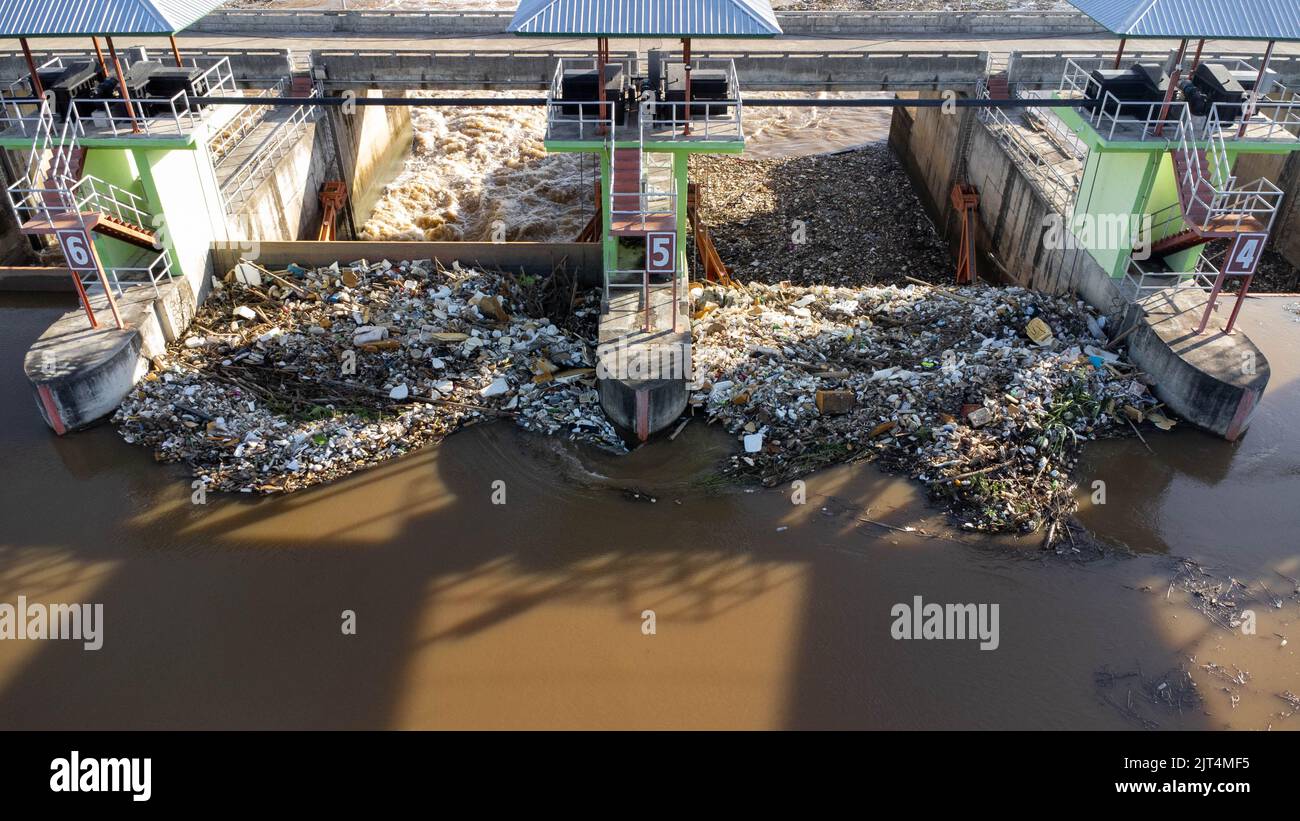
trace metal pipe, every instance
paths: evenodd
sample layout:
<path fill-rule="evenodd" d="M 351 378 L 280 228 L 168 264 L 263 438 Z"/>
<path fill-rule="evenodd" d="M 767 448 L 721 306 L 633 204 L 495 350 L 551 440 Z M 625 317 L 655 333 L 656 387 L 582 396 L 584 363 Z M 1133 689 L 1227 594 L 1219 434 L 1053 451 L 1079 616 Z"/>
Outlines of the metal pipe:
<path fill-rule="evenodd" d="M 1124 53 L 1127 41 L 1127 37 L 1122 37 L 1120 40 L 1113 67 L 1116 70 L 1120 68 L 1122 57 Z"/>
<path fill-rule="evenodd" d="M 683 135 L 690 136 L 690 122 L 692 114 L 691 107 L 691 59 L 690 48 L 691 42 L 690 38 L 682 38 L 685 81 L 684 95 L 686 99 Z M 706 137 L 707 135 L 707 123 L 706 125 Z"/>
<path fill-rule="evenodd" d="M 1206 305 L 1201 322 L 1194 334 L 1199 335 L 1204 332 L 1209 321 L 1210 315 L 1214 310 L 1219 295 L 1222 289 L 1225 277 L 1221 270 L 1217 275 Z"/>
<path fill-rule="evenodd" d="M 132 124 L 132 132 L 138 134 L 140 130 L 134 112 L 134 108 L 132 104 L 120 61 L 118 57 L 112 37 L 106 37 L 111 58 L 119 84 L 119 92 L 125 104 L 126 110 Z"/>
<path fill-rule="evenodd" d="M 1168 88 L 1163 102 L 1159 119 L 1154 133 L 1157 137 L 1161 135 L 1164 121 L 1166 118 L 1176 90 L 1182 61 L 1185 53 L 1188 40 L 1182 39 L 1176 54 L 1168 82 Z"/>
<path fill-rule="evenodd" d="M 1189 74 L 1195 71 L 1200 64 L 1202 52 L 1205 43 L 1205 39 L 1201 38 L 1198 42 L 1197 48 L 1193 62 L 1189 70 Z"/>
<path fill-rule="evenodd" d="M 1247 111 L 1243 113 L 1242 122 L 1237 137 L 1244 137 L 1247 129 L 1248 119 L 1253 116 L 1258 102 L 1261 87 L 1269 64 L 1271 59 L 1276 41 L 1270 40 L 1268 45 L 1249 99 Z"/>
<path fill-rule="evenodd" d="M 605 131 L 605 123 L 607 107 L 606 99 L 605 77 L 606 55 L 607 41 L 603 38 L 597 38 L 597 79 L 600 103 L 598 111 L 600 123 L 597 130 L 597 135 L 603 135 Z"/>
<path fill-rule="evenodd" d="M 183 67 L 183 64 L 176 40 L 174 35 L 169 35 L 169 39 L 172 53 L 177 67 Z"/>
<path fill-rule="evenodd" d="M 38 99 L 44 97 L 44 89 L 39 77 L 36 65 L 26 38 L 19 38 L 20 44 L 30 71 L 31 85 L 33 92 Z"/>
<path fill-rule="evenodd" d="M 1225 334 L 1232 334 L 1234 325 L 1243 302 L 1248 294 L 1249 288 L 1254 275 L 1252 274 L 1245 277 L 1243 281 L 1227 324 L 1224 329 Z"/>
<path fill-rule="evenodd" d="M 109 75 L 109 71 L 97 36 L 92 36 L 91 38 L 97 60 L 99 64 L 101 72 L 105 78 Z"/>
<path fill-rule="evenodd" d="M 307 104 L 326 106 L 338 106 L 349 102 L 356 106 L 501 107 L 542 106 L 547 104 L 548 98 L 382 97 L 248 97 L 197 96 L 189 98 L 191 102 L 206 105 L 239 105 L 296 106 Z M 744 97 L 743 106 L 768 107 L 804 107 L 849 108 L 896 107 L 920 108 L 948 106 L 982 108 L 1025 108 L 1026 100 L 1019 98 L 961 98 L 949 100 L 940 97 L 902 100 L 895 98 L 843 98 L 837 99 L 801 98 L 752 98 Z M 1101 98 L 1054 99 L 1043 98 L 1033 100 L 1033 107 L 1055 107 L 1076 108 L 1102 103 Z"/>
<path fill-rule="evenodd" d="M 72 276 L 74 281 L 74 285 L 81 303 L 87 315 L 91 329 L 98 329 L 99 324 L 96 318 L 88 296 L 80 277 L 80 272 L 76 271 L 72 271 Z"/>

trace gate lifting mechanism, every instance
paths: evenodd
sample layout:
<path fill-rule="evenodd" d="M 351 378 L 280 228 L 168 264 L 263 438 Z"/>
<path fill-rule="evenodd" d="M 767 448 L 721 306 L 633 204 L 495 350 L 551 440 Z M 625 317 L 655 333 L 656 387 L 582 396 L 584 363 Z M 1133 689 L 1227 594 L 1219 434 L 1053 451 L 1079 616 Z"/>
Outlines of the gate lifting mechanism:
<path fill-rule="evenodd" d="M 974 186 L 964 183 L 957 183 L 951 191 L 951 201 L 961 220 L 961 232 L 956 271 L 956 284 L 969 284 L 973 282 L 976 273 L 975 224 L 976 213 L 979 202 L 979 196 Z"/>

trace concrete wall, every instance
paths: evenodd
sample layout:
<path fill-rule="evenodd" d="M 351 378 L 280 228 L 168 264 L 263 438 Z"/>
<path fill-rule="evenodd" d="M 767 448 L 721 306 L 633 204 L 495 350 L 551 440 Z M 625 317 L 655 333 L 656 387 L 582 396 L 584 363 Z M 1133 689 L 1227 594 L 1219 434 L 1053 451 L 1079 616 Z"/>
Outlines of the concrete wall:
<path fill-rule="evenodd" d="M 360 222 L 372 211 L 384 187 L 400 169 L 409 152 L 413 137 L 410 107 L 360 106 L 351 114 L 343 114 L 338 108 L 327 111 L 337 129 L 346 167 L 345 174 L 351 194 L 353 210 Z M 369 97 L 400 96 L 400 92 L 371 89 L 364 94 Z"/>
<path fill-rule="evenodd" d="M 200 302 L 206 297 L 211 269 L 208 248 L 215 242 L 229 242 L 229 229 L 222 210 L 221 199 L 206 145 L 198 145 L 193 151 L 161 150 L 141 151 L 139 160 L 146 196 L 165 218 L 160 238 L 187 281 L 189 290 Z"/>
<path fill-rule="evenodd" d="M 7 197 L 0 197 L 0 234 L 0 263 L 8 265 L 23 265 L 35 259 L 30 239 L 22 233 L 16 215 L 10 206 Z M 11 152 L 0 149 L 0 181 L 6 188 L 22 175 L 28 155 L 24 152 Z"/>
<path fill-rule="evenodd" d="M 932 218 L 955 250 L 960 238 L 957 217 L 949 199 L 956 172 L 955 156 L 962 121 L 973 118 L 966 150 L 966 180 L 976 187 L 980 196 L 976 233 L 980 268 L 984 273 L 1019 285 L 1058 294 L 1075 293 L 1116 321 L 1127 305 L 1107 273 L 1083 248 L 1048 249 L 1042 240 L 1057 212 L 1020 169 L 970 108 L 957 109 L 959 115 L 945 115 L 940 108 L 899 108 L 894 110 L 889 143 L 906 168 Z M 983 252 L 990 252 L 998 262 L 992 263 Z"/>
<path fill-rule="evenodd" d="M 316 236 L 322 214 L 318 195 L 323 181 L 342 178 L 347 184 L 356 214 L 368 213 L 395 165 L 407 154 L 413 135 L 408 107 L 357 106 L 354 113 L 344 114 L 339 107 L 320 107 L 317 119 L 304 125 L 301 137 L 230 219 L 232 240 L 260 242 L 304 239 Z M 346 221 L 341 217 L 340 236 L 347 236 Z M 383 92 L 368 89 L 367 96 L 381 96 Z"/>
<path fill-rule="evenodd" d="M 776 11 L 778 21 L 787 36 L 827 35 L 978 34 L 1030 36 L 1084 35 L 1102 33 L 1102 29 L 1080 12 L 1047 12 L 995 13 L 975 11 L 939 12 L 799 11 Z M 187 31 L 218 34 L 258 34 L 271 30 L 324 34 L 413 35 L 424 34 L 455 35 L 503 34 L 514 13 L 509 11 L 317 11 L 218 10 L 204 17 Z"/>
<path fill-rule="evenodd" d="M 1275 221 L 1271 238 L 1271 245 L 1293 265 L 1300 267 L 1300 152 L 1292 152 L 1286 155 L 1256 154 L 1239 154 L 1235 161 L 1234 172 L 1240 182 L 1249 183 L 1261 177 L 1268 179 L 1284 191 L 1281 207 Z"/>
<path fill-rule="evenodd" d="M 300 137 L 279 161 L 272 172 L 252 191 L 236 213 L 229 217 L 230 237 L 233 242 L 256 242 L 298 239 L 319 224 L 321 208 L 317 195 L 323 182 L 334 177 L 334 160 L 333 147 L 323 119 L 305 123 Z"/>
<path fill-rule="evenodd" d="M 373 261 L 387 259 L 391 261 L 430 259 L 447 267 L 458 261 L 463 265 L 545 276 L 561 266 L 576 272 L 586 285 L 595 285 L 601 281 L 601 252 L 599 243 L 389 242 L 385 241 L 337 242 L 263 242 L 257 249 L 257 262 L 269 268 L 282 268 L 292 262 L 307 267 L 323 266 L 337 261 L 345 263 L 362 258 Z M 239 249 L 222 246 L 211 249 L 216 270 L 230 270 L 241 257 Z"/>

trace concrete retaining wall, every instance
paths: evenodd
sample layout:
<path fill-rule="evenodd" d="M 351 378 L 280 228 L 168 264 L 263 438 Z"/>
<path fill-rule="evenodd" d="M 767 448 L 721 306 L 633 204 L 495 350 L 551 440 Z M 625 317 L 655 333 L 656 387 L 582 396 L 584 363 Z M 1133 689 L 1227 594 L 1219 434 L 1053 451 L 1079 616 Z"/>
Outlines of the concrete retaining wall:
<path fill-rule="evenodd" d="M 1075 248 L 1049 249 L 1041 242 L 1054 209 L 978 119 L 976 109 L 960 108 L 957 115 L 945 115 L 940 108 L 895 108 L 889 142 L 906 167 L 930 215 L 954 248 L 959 241 L 958 218 L 948 197 L 956 181 L 954 161 L 961 124 L 966 117 L 974 119 L 965 153 L 967 164 L 966 180 L 977 187 L 980 197 L 977 225 L 977 247 L 994 255 L 999 266 L 981 255 L 979 261 L 982 272 L 994 278 L 1008 279 L 1015 284 L 1057 294 L 1075 293 L 1108 316 L 1112 323 L 1122 320 L 1126 303 L 1108 275 L 1086 250 Z"/>
<path fill-rule="evenodd" d="M 351 114 L 344 114 L 337 108 L 327 109 L 327 116 L 331 116 L 344 156 L 344 173 L 352 199 L 352 209 L 360 222 L 372 211 L 385 186 L 402 167 L 409 152 L 414 135 L 409 107 L 360 106 Z M 367 90 L 366 96 L 374 97 L 385 96 L 390 93 L 382 90 Z M 393 96 L 400 96 L 400 92 L 391 92 Z"/>
<path fill-rule="evenodd" d="M 237 245 L 253 242 L 295 240 L 315 237 L 323 214 L 317 194 L 325 180 L 344 179 L 351 196 L 351 204 L 356 214 L 367 214 L 381 191 L 392 168 L 405 156 L 413 139 L 409 107 L 358 106 L 353 114 L 343 114 L 338 107 L 322 107 L 316 120 L 305 125 L 303 133 L 291 150 L 278 162 L 273 172 L 255 189 L 236 214 L 230 218 L 232 236 Z M 348 236 L 347 220 L 340 214 L 340 236 Z M 383 92 L 367 90 L 367 96 L 378 96 Z"/>
<path fill-rule="evenodd" d="M 1282 202 L 1275 220 L 1271 236 L 1271 245 L 1293 265 L 1300 267 L 1300 152 L 1292 152 L 1286 155 L 1264 154 L 1240 154 L 1236 159 L 1233 172 L 1241 182 L 1248 183 L 1262 177 L 1269 179 L 1283 191 Z"/>
<path fill-rule="evenodd" d="M 594 286 L 602 280 L 601 244 L 597 243 L 459 242 L 396 242 L 384 241 L 332 242 L 299 241 L 295 242 L 263 242 L 256 250 L 256 262 L 267 267 L 283 267 L 293 263 L 308 267 L 324 266 L 336 261 L 345 263 L 359 259 L 391 261 L 429 259 L 448 267 L 458 260 L 462 265 L 536 275 L 548 275 L 560 266 L 576 272 L 584 284 Z M 216 271 L 230 270 L 242 255 L 239 248 L 220 247 L 212 249 Z"/>
<path fill-rule="evenodd" d="M 994 13 L 977 11 L 940 12 L 800 11 L 777 11 L 777 19 L 787 37 L 827 35 L 918 35 L 931 34 L 1044 36 L 1103 34 L 1105 31 L 1079 12 Z M 505 11 L 319 11 L 218 10 L 206 16 L 186 31 L 211 34 L 261 34 L 272 31 L 318 34 L 417 35 L 483 35 L 504 33 L 514 13 Z"/>
<path fill-rule="evenodd" d="M 302 135 L 261 184 L 256 187 L 236 213 L 229 218 L 231 240 L 237 243 L 256 243 L 265 241 L 298 239 L 320 223 L 321 208 L 317 195 L 323 182 L 331 177 L 333 165 L 333 148 L 322 118 L 304 125 Z"/>
<path fill-rule="evenodd" d="M 770 89 L 815 89 L 824 87 L 896 90 L 960 88 L 973 85 L 985 72 L 987 54 L 977 51 L 928 52 L 919 54 L 844 52 L 757 52 L 715 50 L 698 54 L 702 57 L 734 58 L 742 88 L 748 91 Z M 376 86 L 440 88 L 548 88 L 558 58 L 588 56 L 580 52 L 491 52 L 384 51 L 345 49 L 324 49 L 311 52 L 314 65 L 324 66 L 330 90 Z M 621 59 L 632 55 L 615 51 L 611 57 Z"/>

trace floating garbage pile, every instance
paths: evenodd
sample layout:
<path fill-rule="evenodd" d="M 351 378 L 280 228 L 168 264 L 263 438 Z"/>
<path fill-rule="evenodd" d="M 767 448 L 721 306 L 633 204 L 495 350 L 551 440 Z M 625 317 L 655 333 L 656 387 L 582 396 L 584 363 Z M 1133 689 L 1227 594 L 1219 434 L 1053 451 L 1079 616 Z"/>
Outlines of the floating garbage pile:
<path fill-rule="evenodd" d="M 906 173 L 888 145 L 881 143 L 839 153 L 761 160 L 725 156 L 691 157 L 691 177 L 700 185 L 700 219 L 708 228 L 719 254 L 736 278 L 772 283 L 789 281 L 802 285 L 881 285 L 904 281 L 905 276 L 951 278 L 952 264 L 947 248 L 923 208 Z"/>
<path fill-rule="evenodd" d="M 561 272 L 546 278 L 519 277 L 464 268 L 436 269 L 430 261 L 360 262 L 312 270 L 296 266 L 275 273 L 245 261 L 217 283 L 184 339 L 170 346 L 112 417 L 125 440 L 151 447 L 160 461 L 187 463 L 208 490 L 268 493 L 289 491 L 338 478 L 433 442 L 464 425 L 505 415 L 527 430 L 566 436 L 621 452 L 626 446 L 598 407 L 592 352 L 599 305 L 598 293 L 579 291 L 575 280 Z"/>
<path fill-rule="evenodd" d="M 973 287 L 954 291 L 921 285 L 850 288 L 752 284 L 742 289 L 696 288 L 693 405 L 721 422 L 744 443 L 744 453 L 734 456 L 724 472 L 772 486 L 833 463 L 870 459 L 924 482 L 968 527 L 990 531 L 1046 531 L 1049 546 L 1076 505 L 1071 473 L 1081 441 L 1135 432 L 1139 421 L 1172 426 L 1150 393 L 1144 375 L 1105 346 L 1104 322 L 1078 301 L 1017 288 Z"/>

